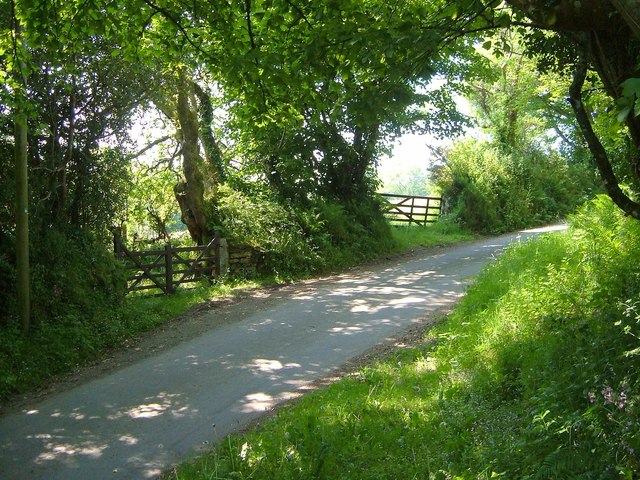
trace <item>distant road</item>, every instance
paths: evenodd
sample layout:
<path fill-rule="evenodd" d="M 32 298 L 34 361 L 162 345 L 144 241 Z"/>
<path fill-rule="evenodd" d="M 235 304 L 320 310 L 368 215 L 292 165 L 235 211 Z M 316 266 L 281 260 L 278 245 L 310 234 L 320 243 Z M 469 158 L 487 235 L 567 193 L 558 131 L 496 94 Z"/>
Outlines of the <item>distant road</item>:
<path fill-rule="evenodd" d="M 557 226 L 482 240 L 387 264 L 288 287 L 281 298 L 236 321 L 212 329 L 200 336 L 100 378 L 25 408 L 21 412 L 0 417 L 0 479 L 50 480 L 129 479 L 153 478 L 173 464 L 186 459 L 246 425 L 276 404 L 292 397 L 306 385 L 331 373 L 352 358 L 390 337 L 402 333 L 422 318 L 453 304 L 463 293 L 466 281 L 500 253 L 507 244 L 562 227 Z M 203 315 L 220 315 L 214 310 Z"/>

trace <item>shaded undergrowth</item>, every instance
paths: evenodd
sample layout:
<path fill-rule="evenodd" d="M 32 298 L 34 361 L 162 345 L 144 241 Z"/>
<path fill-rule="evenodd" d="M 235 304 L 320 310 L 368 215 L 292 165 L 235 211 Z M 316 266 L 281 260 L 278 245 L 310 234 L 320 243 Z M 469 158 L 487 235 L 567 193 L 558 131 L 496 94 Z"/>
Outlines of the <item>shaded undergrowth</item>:
<path fill-rule="evenodd" d="M 179 290 L 176 294 L 169 296 L 150 296 L 132 295 L 112 305 L 95 303 L 88 309 L 70 308 L 50 321 L 42 321 L 33 328 L 29 336 L 23 336 L 16 322 L 5 326 L 0 331 L 0 400 L 7 398 L 11 395 L 35 389 L 57 375 L 68 373 L 79 367 L 97 360 L 107 351 L 114 348 L 126 348 L 135 337 L 183 314 L 199 303 L 215 298 L 231 295 L 236 288 L 244 289 L 260 285 L 261 281 L 229 280 L 211 286 L 204 282 L 196 288 Z"/>

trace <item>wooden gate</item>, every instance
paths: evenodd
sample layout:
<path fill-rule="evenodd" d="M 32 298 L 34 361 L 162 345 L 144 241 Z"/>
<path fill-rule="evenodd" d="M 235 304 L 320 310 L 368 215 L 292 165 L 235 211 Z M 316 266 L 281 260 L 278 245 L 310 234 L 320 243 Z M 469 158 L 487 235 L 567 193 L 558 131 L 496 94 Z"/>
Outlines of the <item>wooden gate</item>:
<path fill-rule="evenodd" d="M 221 257 L 220 253 L 221 239 L 217 232 L 212 240 L 207 246 L 175 247 L 166 244 L 164 249 L 141 251 L 131 251 L 125 247 L 120 237 L 114 236 L 114 248 L 116 257 L 123 259 L 128 275 L 127 279 L 129 292 L 153 289 L 158 289 L 165 294 L 173 293 L 176 286 L 197 281 L 204 276 L 213 277 L 221 275 Z"/>
<path fill-rule="evenodd" d="M 442 197 L 419 196 L 388 194 L 380 194 L 388 203 L 388 208 L 384 215 L 392 222 L 407 223 L 414 223 L 420 225 L 426 225 L 426 223 L 432 223 L 437 221 L 441 213 L 442 207 Z"/>

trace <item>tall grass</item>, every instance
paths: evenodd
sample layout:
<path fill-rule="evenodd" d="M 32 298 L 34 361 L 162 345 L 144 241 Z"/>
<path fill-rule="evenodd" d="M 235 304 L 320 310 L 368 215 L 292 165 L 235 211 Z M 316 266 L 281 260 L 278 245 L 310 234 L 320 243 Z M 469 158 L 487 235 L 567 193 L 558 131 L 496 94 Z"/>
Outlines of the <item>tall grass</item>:
<path fill-rule="evenodd" d="M 484 270 L 449 319 L 428 332 L 421 347 L 401 350 L 384 361 L 368 367 L 321 392 L 310 394 L 252 432 L 231 437 L 197 462 L 184 464 L 170 476 L 181 480 L 195 478 L 284 479 L 290 478 L 373 479 L 406 478 L 445 479 L 508 478 L 578 478 L 591 479 L 636 478 L 640 469 L 640 382 L 638 371 L 640 348 L 640 223 L 621 216 L 609 200 L 598 198 L 572 218 L 569 232 L 548 235 L 511 248 L 497 263 Z"/>

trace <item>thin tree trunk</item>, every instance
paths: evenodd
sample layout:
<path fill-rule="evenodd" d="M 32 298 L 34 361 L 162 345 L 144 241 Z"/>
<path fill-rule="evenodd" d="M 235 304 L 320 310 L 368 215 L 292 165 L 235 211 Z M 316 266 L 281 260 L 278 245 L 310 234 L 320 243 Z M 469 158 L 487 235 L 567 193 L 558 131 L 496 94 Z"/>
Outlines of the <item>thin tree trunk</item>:
<path fill-rule="evenodd" d="M 28 163 L 27 136 L 28 132 L 26 115 L 21 110 L 15 113 L 15 131 L 14 135 L 15 143 L 16 189 L 16 241 L 17 299 L 23 334 L 28 334 L 30 329 L 30 290 L 29 257 L 29 225 L 28 202 Z M 18 107 L 20 110 L 24 107 Z"/>
<path fill-rule="evenodd" d="M 18 20 L 14 16 L 17 51 L 13 53 L 18 57 L 18 63 L 20 67 L 20 75 L 18 79 L 22 87 L 15 90 L 16 107 L 14 121 L 14 136 L 16 187 L 16 257 L 17 303 L 23 334 L 28 335 L 30 328 L 30 276 L 29 253 L 29 209 L 28 186 L 28 137 L 27 115 L 25 109 L 26 98 L 24 93 L 27 81 L 25 75 L 26 67 L 23 61 L 19 60 L 21 51 L 25 49 L 24 40 L 22 34 L 22 28 Z"/>

